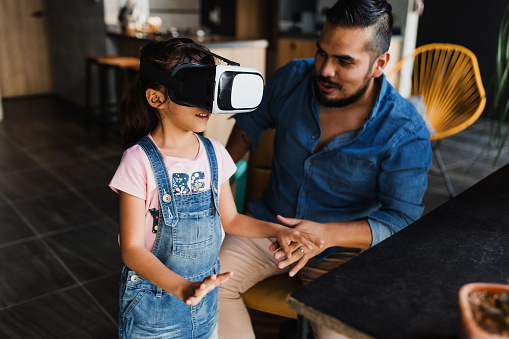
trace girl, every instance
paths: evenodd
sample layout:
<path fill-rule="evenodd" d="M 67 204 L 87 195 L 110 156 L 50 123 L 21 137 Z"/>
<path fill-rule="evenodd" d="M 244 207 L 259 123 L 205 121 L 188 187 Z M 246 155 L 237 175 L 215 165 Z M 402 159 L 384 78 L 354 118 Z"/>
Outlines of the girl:
<path fill-rule="evenodd" d="M 111 188 L 119 194 L 120 220 L 120 247 L 124 265 L 120 287 L 119 338 L 217 338 L 217 286 L 226 282 L 233 272 L 220 274 L 218 254 L 224 232 L 250 237 L 275 237 L 283 250 L 290 256 L 290 243 L 299 243 L 311 249 L 313 245 L 321 246 L 321 241 L 312 235 L 279 225 L 260 221 L 237 213 L 228 180 L 237 168 L 226 151 L 217 141 L 207 139 L 196 134 L 205 130 L 210 113 L 201 108 L 178 105 L 170 99 L 166 87 L 140 74 L 125 92 L 120 104 L 120 129 L 127 144 L 138 143 L 125 151 L 119 166 L 110 184 Z M 178 64 L 187 63 L 214 65 L 216 60 L 210 55 L 193 47 L 206 48 L 188 39 L 173 39 L 168 41 L 150 43 L 142 49 L 140 60 L 168 73 Z"/>

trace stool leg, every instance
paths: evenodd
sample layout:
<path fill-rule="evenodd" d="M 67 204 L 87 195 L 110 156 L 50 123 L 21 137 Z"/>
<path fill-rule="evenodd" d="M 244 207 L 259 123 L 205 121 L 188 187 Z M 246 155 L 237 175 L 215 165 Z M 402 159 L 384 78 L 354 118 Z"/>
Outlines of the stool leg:
<path fill-rule="evenodd" d="M 85 101 L 84 123 L 86 131 L 89 131 L 91 127 L 92 123 L 91 99 L 91 78 L 92 74 L 91 73 L 92 61 L 87 59 L 86 64 L 86 78 Z"/>
<path fill-rule="evenodd" d="M 100 107 L 100 128 L 101 138 L 103 141 L 106 140 L 107 135 L 108 121 L 108 109 L 109 93 L 108 86 L 109 88 L 108 77 L 108 67 L 103 65 L 99 65 L 99 85 Z"/>

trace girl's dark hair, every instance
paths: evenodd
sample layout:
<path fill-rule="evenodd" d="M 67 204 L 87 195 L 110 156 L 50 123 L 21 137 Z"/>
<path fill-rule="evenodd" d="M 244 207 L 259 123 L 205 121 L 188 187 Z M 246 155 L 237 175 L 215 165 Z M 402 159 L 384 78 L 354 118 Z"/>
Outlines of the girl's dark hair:
<path fill-rule="evenodd" d="M 393 23 L 392 8 L 390 4 L 385 0 L 338 0 L 333 7 L 325 11 L 325 15 L 333 27 L 371 27 L 372 35 L 371 39 L 365 47 L 366 50 L 371 53 L 371 59 L 373 60 L 388 50 L 392 36 Z"/>
<path fill-rule="evenodd" d="M 146 90 L 150 88 L 160 91 L 165 94 L 165 101 L 169 98 L 166 87 L 157 82 L 152 80 L 138 72 L 127 86 L 119 102 L 119 128 L 125 144 L 128 147 L 134 144 L 150 132 L 157 126 L 159 119 L 159 114 L 156 108 L 149 105 L 146 98 Z M 208 49 L 202 45 L 197 43 L 190 39 L 184 38 L 175 38 L 167 41 L 150 42 L 141 49 L 140 60 L 150 64 L 169 73 L 172 68 L 179 64 L 186 63 L 194 63 L 208 65 L 215 65 L 215 57 L 193 48 L 190 44 L 208 50 Z"/>

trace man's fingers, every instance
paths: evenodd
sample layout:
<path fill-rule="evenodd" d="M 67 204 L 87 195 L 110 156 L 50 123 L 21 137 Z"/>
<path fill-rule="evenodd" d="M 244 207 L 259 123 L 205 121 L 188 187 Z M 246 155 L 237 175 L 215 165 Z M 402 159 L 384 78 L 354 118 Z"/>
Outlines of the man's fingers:
<path fill-rule="evenodd" d="M 294 241 L 301 244 L 306 247 L 310 250 L 314 249 L 313 248 L 314 243 L 312 242 L 303 235 L 301 233 L 297 232 L 293 240 Z"/>
<path fill-rule="evenodd" d="M 307 243 L 311 245 L 311 246 L 313 245 L 319 248 L 322 248 L 324 243 L 324 240 L 317 237 L 311 234 L 304 232 L 305 233 L 300 233 L 303 238 L 306 239 Z M 313 248 L 311 247 L 307 246 L 311 249 Z"/>
<path fill-rule="evenodd" d="M 301 245 L 301 244 L 296 242 L 292 242 L 288 247 L 289 247 L 289 251 L 293 253 L 297 249 L 302 246 Z M 274 254 L 275 259 L 279 259 L 283 257 L 283 256 L 287 254 L 281 249 L 278 249 Z"/>
<path fill-rule="evenodd" d="M 279 242 L 277 241 L 273 242 L 269 247 L 270 252 L 271 251 L 275 251 L 280 248 Z"/>
<path fill-rule="evenodd" d="M 308 260 L 304 255 L 295 266 L 290 270 L 289 275 L 291 277 L 295 276 L 300 270 L 300 269 L 304 267 Z"/>
<path fill-rule="evenodd" d="M 294 250 L 290 259 L 288 257 L 284 260 L 280 261 L 277 266 L 281 269 L 290 265 L 298 261 L 302 261 L 302 259 L 307 253 L 306 254 L 306 249 L 300 246 Z M 307 258 L 306 261 L 307 263 Z"/>

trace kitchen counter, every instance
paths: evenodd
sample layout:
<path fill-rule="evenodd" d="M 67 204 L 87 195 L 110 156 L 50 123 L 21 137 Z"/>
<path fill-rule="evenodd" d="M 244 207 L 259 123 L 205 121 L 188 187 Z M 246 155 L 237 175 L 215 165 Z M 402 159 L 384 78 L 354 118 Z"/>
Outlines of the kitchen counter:
<path fill-rule="evenodd" d="M 130 34 L 124 32 L 117 28 L 107 28 L 107 34 L 114 39 L 118 49 L 118 54 L 129 56 L 138 56 L 139 48 L 140 48 L 150 41 L 160 41 L 172 38 L 171 34 L 150 34 L 141 32 L 137 32 Z M 179 36 L 181 37 L 190 38 L 206 46 L 210 49 L 235 48 L 259 48 L 266 49 L 268 46 L 268 41 L 264 39 L 242 40 L 230 36 L 212 35 L 207 35 L 205 36 Z"/>

